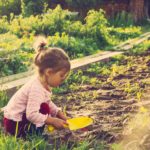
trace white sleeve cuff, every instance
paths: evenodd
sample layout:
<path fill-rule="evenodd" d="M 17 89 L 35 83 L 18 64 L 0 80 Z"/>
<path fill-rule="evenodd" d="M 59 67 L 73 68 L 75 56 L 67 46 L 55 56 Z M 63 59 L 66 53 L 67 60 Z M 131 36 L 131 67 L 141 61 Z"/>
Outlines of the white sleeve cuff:
<path fill-rule="evenodd" d="M 48 116 L 48 114 L 45 115 L 41 118 L 41 122 L 37 123 L 36 124 L 36 128 L 41 127 L 46 124 L 45 123 L 45 122 Z"/>

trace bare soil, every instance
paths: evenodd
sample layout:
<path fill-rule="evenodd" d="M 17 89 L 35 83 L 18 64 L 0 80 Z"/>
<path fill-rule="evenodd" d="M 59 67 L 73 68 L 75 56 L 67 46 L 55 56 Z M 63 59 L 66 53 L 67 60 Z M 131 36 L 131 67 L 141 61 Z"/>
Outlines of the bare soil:
<path fill-rule="evenodd" d="M 68 116 L 71 117 L 88 116 L 94 119 L 94 123 L 85 130 L 80 130 L 71 132 L 67 131 L 57 131 L 53 134 L 58 137 L 62 136 L 65 140 L 75 141 L 77 140 L 81 141 L 87 140 L 93 142 L 93 141 L 98 143 L 103 141 L 108 145 L 117 141 L 121 140 L 123 135 L 123 130 L 130 120 L 138 111 L 139 107 L 137 97 L 137 92 L 142 91 L 142 96 L 141 101 L 145 101 L 147 96 L 148 92 L 145 92 L 149 89 L 150 83 L 148 81 L 150 78 L 150 59 L 149 50 L 145 54 L 138 56 L 131 56 L 126 53 L 125 58 L 119 62 L 119 65 L 123 65 L 126 69 L 123 73 L 119 73 L 115 74 L 111 80 L 112 81 L 108 81 L 109 75 L 104 75 L 92 73 L 91 74 L 85 71 L 84 70 L 84 75 L 87 75 L 91 77 L 96 77 L 99 82 L 103 84 L 87 84 L 78 85 L 77 89 L 73 91 L 69 91 L 64 93 L 55 95 L 54 98 L 55 103 L 61 107 L 65 108 Z M 130 83 L 130 87 L 127 87 L 127 83 Z M 109 149 L 109 146 L 107 147 L 104 149 Z M 72 137 L 77 137 L 73 140 Z"/>

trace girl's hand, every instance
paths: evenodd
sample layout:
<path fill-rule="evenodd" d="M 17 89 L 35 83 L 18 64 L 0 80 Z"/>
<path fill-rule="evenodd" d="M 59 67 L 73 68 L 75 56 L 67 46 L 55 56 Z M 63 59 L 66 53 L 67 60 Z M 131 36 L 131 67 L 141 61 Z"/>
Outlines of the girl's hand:
<path fill-rule="evenodd" d="M 45 123 L 49 125 L 53 125 L 55 128 L 62 129 L 66 127 L 67 125 L 68 127 L 68 123 L 65 121 L 61 119 L 52 117 L 48 117 L 45 122 Z"/>
<path fill-rule="evenodd" d="M 59 118 L 66 121 L 68 118 L 62 111 L 58 111 L 57 116 Z"/>

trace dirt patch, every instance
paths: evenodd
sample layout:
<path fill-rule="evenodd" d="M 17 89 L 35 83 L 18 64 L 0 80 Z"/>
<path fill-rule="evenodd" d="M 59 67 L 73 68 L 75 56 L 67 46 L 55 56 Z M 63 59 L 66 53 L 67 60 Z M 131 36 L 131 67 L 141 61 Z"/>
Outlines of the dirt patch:
<path fill-rule="evenodd" d="M 67 115 L 71 117 L 85 116 L 89 116 L 94 119 L 94 124 L 89 128 L 85 131 L 75 131 L 74 134 L 82 139 L 91 141 L 93 139 L 100 141 L 104 141 L 109 144 L 121 139 L 122 135 L 123 128 L 128 124 L 130 117 L 136 114 L 139 106 L 134 105 L 138 102 L 137 93 L 147 89 L 149 85 L 147 85 L 146 79 L 150 78 L 150 70 L 149 66 L 150 58 L 148 55 L 143 55 L 141 56 L 126 56 L 126 61 L 120 61 L 121 66 L 123 64 L 126 70 L 123 74 L 118 71 L 113 77 L 110 75 L 106 77 L 105 75 L 98 75 L 94 73 L 89 75 L 89 77 L 94 77 L 103 84 L 96 84 L 94 85 L 85 83 L 87 84 L 78 85 L 78 89 L 67 93 L 63 93 L 63 95 L 58 95 L 60 94 L 54 96 L 54 100 L 58 105 L 62 107 L 66 107 Z M 108 82 L 108 78 L 111 76 L 112 81 Z M 89 74 L 85 70 L 84 74 L 87 75 Z M 59 102 L 63 102 L 62 106 Z"/>

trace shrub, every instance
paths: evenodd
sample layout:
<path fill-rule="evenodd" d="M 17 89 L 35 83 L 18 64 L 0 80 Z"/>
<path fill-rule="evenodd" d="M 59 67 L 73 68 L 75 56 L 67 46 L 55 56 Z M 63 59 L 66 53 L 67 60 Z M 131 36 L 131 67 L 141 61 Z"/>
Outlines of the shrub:
<path fill-rule="evenodd" d="M 0 0 L 0 16 L 4 16 L 5 15 L 9 16 L 10 14 L 11 13 L 18 14 L 22 11 L 20 11 L 21 9 L 20 10 L 21 0 L 7 0 L 3 1 L 5 0 Z"/>
<path fill-rule="evenodd" d="M 9 31 L 9 24 L 7 20 L 7 16 L 3 16 L 0 20 L 0 34 L 5 33 Z"/>
<path fill-rule="evenodd" d="M 35 16 L 31 15 L 30 17 L 26 18 L 20 15 L 20 16 L 14 18 L 11 22 L 10 28 L 10 32 L 18 36 L 19 37 L 25 36 L 29 36 L 31 34 L 38 34 L 53 35 L 57 32 L 63 33 L 62 32 L 71 24 L 71 20 L 75 18 L 71 16 L 73 16 L 69 11 L 65 10 L 62 10 L 60 6 L 58 6 L 53 10 L 49 9 L 45 14 Z"/>
<path fill-rule="evenodd" d="M 90 36 L 96 39 L 97 39 L 98 43 L 100 46 L 108 44 L 112 44 L 112 43 L 107 27 L 108 29 L 108 23 L 107 19 L 106 19 L 104 14 L 105 14 L 103 10 L 101 9 L 98 11 L 90 10 L 88 13 L 87 17 L 85 18 L 86 22 L 87 33 L 89 37 Z"/>
<path fill-rule="evenodd" d="M 18 39 L 17 36 L 6 33 L 8 34 L 1 34 L 0 45 L 1 50 L 0 51 L 0 76 L 4 76 L 13 74 L 21 72 L 26 71 L 31 62 L 30 60 L 31 60 L 33 56 L 32 51 L 33 53 L 33 50 L 31 46 L 32 40 L 33 42 L 32 37 L 30 38 L 26 38 Z"/>
<path fill-rule="evenodd" d="M 24 52 L 14 51 L 14 53 L 9 56 L 4 58 L 0 58 L 0 74 L 1 78 L 3 76 L 5 76 L 18 73 L 21 72 L 27 71 L 29 66 L 31 62 L 30 60 L 32 57 L 32 55 L 30 55 Z"/>
<path fill-rule="evenodd" d="M 30 15 L 34 15 L 41 14 L 44 10 L 44 4 L 48 1 L 46 0 L 37 0 L 39 1 L 31 0 L 22 0 L 21 3 L 22 15 L 25 17 L 29 17 Z"/>
<path fill-rule="evenodd" d="M 135 25 L 134 24 L 134 20 L 132 14 L 131 14 L 127 12 L 123 11 L 120 13 L 116 13 L 118 14 L 109 20 L 109 21 L 112 26 L 117 27 L 127 27 Z"/>
<path fill-rule="evenodd" d="M 55 46 L 59 47 L 64 48 L 71 58 L 74 58 L 83 56 L 91 54 L 97 51 L 95 50 L 98 50 L 98 47 L 94 40 L 95 39 L 89 38 L 77 38 L 67 35 L 69 34 L 64 33 L 61 35 L 58 33 L 57 33 L 53 36 L 49 36 L 48 41 L 49 39 L 49 45 L 51 46 Z"/>
<path fill-rule="evenodd" d="M 129 27 L 123 28 L 119 27 L 121 28 L 110 28 L 110 34 L 115 36 L 115 38 L 119 38 L 121 40 L 125 40 L 139 36 L 141 33 L 141 27 Z"/>
<path fill-rule="evenodd" d="M 146 40 L 148 41 L 145 41 L 142 43 L 134 47 L 132 47 L 134 48 L 130 50 L 129 53 L 131 55 L 144 55 L 146 51 L 150 49 L 150 40 Z"/>

